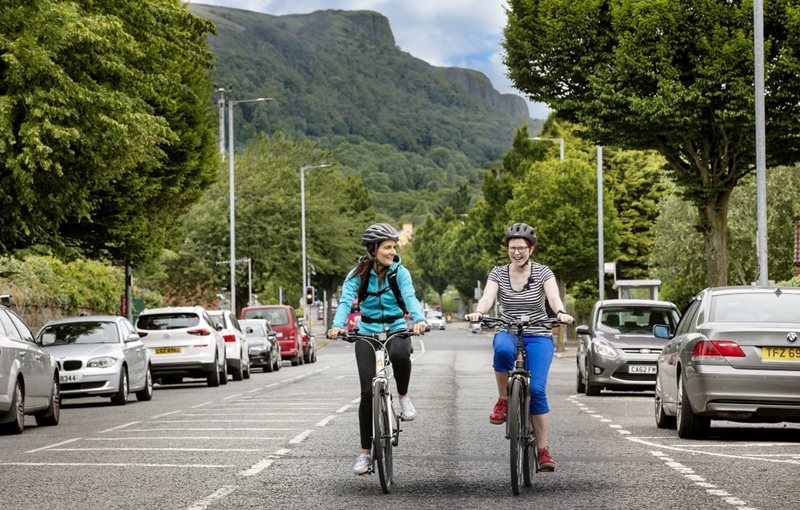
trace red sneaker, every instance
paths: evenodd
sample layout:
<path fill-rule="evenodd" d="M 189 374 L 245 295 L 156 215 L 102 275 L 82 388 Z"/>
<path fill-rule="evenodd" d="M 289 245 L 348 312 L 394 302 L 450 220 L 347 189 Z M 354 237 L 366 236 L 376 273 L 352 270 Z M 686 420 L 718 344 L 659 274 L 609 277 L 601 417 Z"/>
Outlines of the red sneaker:
<path fill-rule="evenodd" d="M 538 452 L 538 457 L 539 471 L 544 472 L 551 472 L 555 470 L 555 463 L 549 453 L 549 447 L 542 448 Z"/>
<path fill-rule="evenodd" d="M 498 399 L 489 417 L 490 423 L 498 425 L 505 423 L 507 413 L 508 399 Z"/>

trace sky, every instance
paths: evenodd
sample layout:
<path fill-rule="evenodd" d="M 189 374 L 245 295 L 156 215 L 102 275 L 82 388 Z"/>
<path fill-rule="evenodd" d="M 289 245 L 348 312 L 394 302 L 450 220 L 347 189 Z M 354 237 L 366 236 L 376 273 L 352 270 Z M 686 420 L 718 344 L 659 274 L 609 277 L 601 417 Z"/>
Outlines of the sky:
<path fill-rule="evenodd" d="M 525 98 L 523 94 L 516 90 L 506 76 L 506 69 L 502 62 L 503 50 L 500 43 L 505 22 L 505 0 L 190 0 L 195 3 L 236 8 L 275 15 L 288 14 L 303 14 L 323 9 L 368 10 L 379 12 L 388 18 L 397 44 L 402 50 L 435 66 L 460 67 L 481 71 L 490 79 L 495 89 L 502 93 L 513 93 Z M 544 119 L 550 111 L 545 104 L 528 102 L 530 117 Z"/>

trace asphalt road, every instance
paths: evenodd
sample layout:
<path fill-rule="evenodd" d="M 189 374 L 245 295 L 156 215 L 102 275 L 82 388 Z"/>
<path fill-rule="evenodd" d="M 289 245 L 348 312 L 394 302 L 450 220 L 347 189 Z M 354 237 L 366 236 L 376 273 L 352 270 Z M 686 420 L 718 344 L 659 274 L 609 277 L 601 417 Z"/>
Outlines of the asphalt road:
<path fill-rule="evenodd" d="M 125 407 L 112 406 L 106 399 L 65 400 L 60 425 L 39 429 L 30 417 L 24 435 L 0 437 L 0 475 L 4 489 L 0 508 L 7 509 L 341 509 L 408 508 L 484 509 L 505 507 L 579 509 L 800 509 L 797 480 L 800 472 L 800 425 L 749 425 L 715 421 L 710 439 L 699 441 L 679 440 L 675 432 L 656 429 L 652 414 L 652 393 L 608 393 L 594 398 L 576 394 L 574 352 L 560 353 L 552 365 L 549 389 L 551 411 L 551 451 L 557 463 L 556 472 L 536 474 L 533 485 L 516 498 L 510 489 L 507 441 L 500 426 L 490 425 L 487 418 L 496 397 L 491 364 L 491 334 L 470 334 L 463 323 L 416 338 L 411 393 L 419 414 L 414 422 L 404 424 L 399 446 L 395 450 L 395 492 L 383 496 L 377 475 L 359 478 L 350 471 L 359 450 L 357 424 L 358 383 L 351 345 L 336 341 L 319 350 L 318 363 L 293 368 L 286 363 L 278 373 L 253 373 L 251 379 L 211 389 L 201 382 L 157 388 L 152 402 L 136 402 L 134 396 Z"/>

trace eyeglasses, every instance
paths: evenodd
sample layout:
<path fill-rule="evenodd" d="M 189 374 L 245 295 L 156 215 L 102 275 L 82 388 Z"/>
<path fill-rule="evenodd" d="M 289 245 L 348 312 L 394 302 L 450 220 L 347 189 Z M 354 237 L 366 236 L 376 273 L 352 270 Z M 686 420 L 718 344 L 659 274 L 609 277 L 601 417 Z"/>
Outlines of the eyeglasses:
<path fill-rule="evenodd" d="M 508 251 L 512 253 L 523 253 L 528 250 L 528 247 L 526 246 L 517 247 L 513 246 L 508 246 Z"/>

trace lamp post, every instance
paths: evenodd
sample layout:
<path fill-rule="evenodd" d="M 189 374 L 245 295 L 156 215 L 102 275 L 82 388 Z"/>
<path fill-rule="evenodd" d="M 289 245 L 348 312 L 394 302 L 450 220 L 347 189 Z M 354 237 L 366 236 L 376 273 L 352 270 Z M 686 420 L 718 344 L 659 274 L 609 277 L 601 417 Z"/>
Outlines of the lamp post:
<path fill-rule="evenodd" d="M 549 138 L 535 137 L 531 137 L 530 140 L 543 141 L 555 141 L 559 142 L 560 146 L 560 161 L 564 161 L 564 138 Z"/>
<path fill-rule="evenodd" d="M 305 165 L 300 168 L 300 184 L 301 206 L 301 241 L 302 263 L 302 280 L 301 293 L 305 293 L 308 285 L 307 274 L 306 245 L 306 231 L 305 208 L 305 193 L 304 176 L 306 171 L 312 169 L 329 167 L 329 164 L 322 164 L 320 165 Z M 304 320 L 307 325 L 308 315 L 308 305 L 303 297 L 303 312 Z"/>
<path fill-rule="evenodd" d="M 765 108 L 764 57 L 763 0 L 755 0 L 753 5 L 754 13 L 754 44 L 755 120 L 756 160 L 757 211 L 757 236 L 756 240 L 758 271 L 758 285 L 768 285 L 767 219 L 766 187 Z"/>
<path fill-rule="evenodd" d="M 604 300 L 604 276 L 605 272 L 604 263 L 604 240 L 603 217 L 604 213 L 603 208 L 603 152 L 601 144 L 596 146 L 597 154 L 597 206 L 598 250 L 599 300 Z"/>
<path fill-rule="evenodd" d="M 272 98 L 265 98 L 264 97 L 246 100 L 228 100 L 228 128 L 229 160 L 229 187 L 230 241 L 230 281 L 231 303 L 231 311 L 236 315 L 236 284 L 235 265 L 236 261 L 235 254 L 235 225 L 234 180 L 234 140 L 233 117 L 233 107 L 238 104 L 245 103 L 272 101 Z"/>

